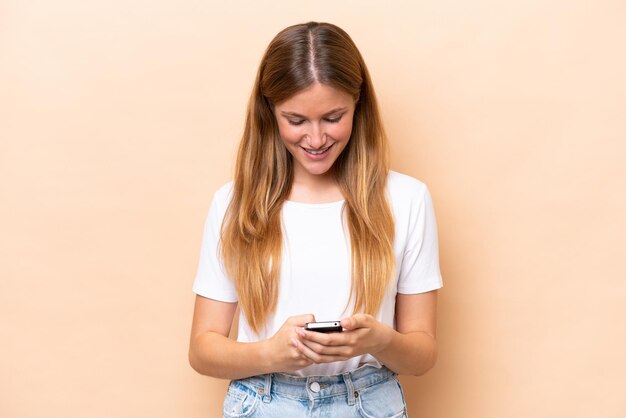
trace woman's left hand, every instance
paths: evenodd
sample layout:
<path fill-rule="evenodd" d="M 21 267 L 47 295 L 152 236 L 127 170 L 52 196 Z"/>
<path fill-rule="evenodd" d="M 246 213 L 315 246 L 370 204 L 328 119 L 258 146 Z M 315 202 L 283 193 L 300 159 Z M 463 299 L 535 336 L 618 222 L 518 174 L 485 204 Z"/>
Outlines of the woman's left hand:
<path fill-rule="evenodd" d="M 305 330 L 299 327 L 296 331 L 300 338 L 296 348 L 304 355 L 316 363 L 325 363 L 337 361 L 343 361 L 353 357 L 365 354 L 374 355 L 387 347 L 391 340 L 395 331 L 390 327 L 376 320 L 371 314 L 356 314 L 351 317 L 342 320 L 340 325 L 344 328 L 344 332 L 323 333 Z"/>

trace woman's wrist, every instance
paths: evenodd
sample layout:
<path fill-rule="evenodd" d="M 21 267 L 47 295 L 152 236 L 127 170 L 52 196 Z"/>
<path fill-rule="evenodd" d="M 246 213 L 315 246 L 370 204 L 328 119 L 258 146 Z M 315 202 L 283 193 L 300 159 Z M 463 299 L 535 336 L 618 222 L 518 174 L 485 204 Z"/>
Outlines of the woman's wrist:
<path fill-rule="evenodd" d="M 272 353 L 270 339 L 266 339 L 255 343 L 255 355 L 257 359 L 257 363 L 259 367 L 260 374 L 265 374 L 270 373 L 274 370 L 272 364 Z"/>
<path fill-rule="evenodd" d="M 381 322 L 378 322 L 380 330 L 379 331 L 380 344 L 375 352 L 370 354 L 375 356 L 381 353 L 383 353 L 389 348 L 392 343 L 394 338 L 397 333 L 393 328 Z"/>

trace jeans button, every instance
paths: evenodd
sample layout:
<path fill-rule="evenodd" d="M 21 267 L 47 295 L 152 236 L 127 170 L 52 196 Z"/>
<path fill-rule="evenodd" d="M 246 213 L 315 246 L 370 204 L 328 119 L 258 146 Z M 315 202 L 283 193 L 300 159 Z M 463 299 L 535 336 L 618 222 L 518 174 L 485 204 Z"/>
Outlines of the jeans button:
<path fill-rule="evenodd" d="M 318 393 L 320 390 L 320 386 L 318 382 L 312 382 L 310 385 L 310 390 L 315 393 Z"/>

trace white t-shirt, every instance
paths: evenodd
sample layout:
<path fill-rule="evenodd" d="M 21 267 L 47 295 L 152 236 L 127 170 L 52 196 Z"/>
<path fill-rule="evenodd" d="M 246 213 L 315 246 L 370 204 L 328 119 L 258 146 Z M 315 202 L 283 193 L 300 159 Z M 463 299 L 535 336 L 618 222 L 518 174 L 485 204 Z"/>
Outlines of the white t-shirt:
<path fill-rule="evenodd" d="M 273 336 L 289 316 L 313 313 L 317 321 L 339 320 L 351 316 L 352 304 L 343 312 L 350 295 L 350 242 L 347 226 L 344 230 L 341 213 L 344 201 L 321 204 L 310 204 L 286 201 L 282 209 L 283 249 L 279 293 L 276 311 L 257 335 L 251 330 L 242 311 L 239 317 L 238 342 L 262 341 Z M 396 294 L 417 294 L 437 289 L 443 286 L 439 267 L 437 231 L 431 198 L 425 184 L 411 177 L 392 171 L 388 175 L 387 190 L 395 222 L 394 250 L 396 263 L 395 274 L 376 316 L 377 320 L 395 328 L 394 318 Z M 238 302 L 235 283 L 227 276 L 218 252 L 220 227 L 231 197 L 232 181 L 216 191 L 205 225 L 198 270 L 192 290 L 201 296 L 225 302 Z M 344 361 L 311 365 L 296 372 L 298 376 L 331 375 L 353 370 L 364 364 L 382 366 L 373 356 L 367 354 Z"/>

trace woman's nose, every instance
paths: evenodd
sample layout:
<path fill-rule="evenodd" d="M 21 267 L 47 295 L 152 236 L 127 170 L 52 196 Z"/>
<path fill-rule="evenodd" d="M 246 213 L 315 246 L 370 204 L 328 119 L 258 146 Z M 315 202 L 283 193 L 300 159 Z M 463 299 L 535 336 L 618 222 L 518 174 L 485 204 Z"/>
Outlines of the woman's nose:
<path fill-rule="evenodd" d="M 323 148 L 326 142 L 326 137 L 323 131 L 321 130 L 319 125 L 313 125 L 307 136 L 307 145 L 311 148 L 316 149 Z"/>

